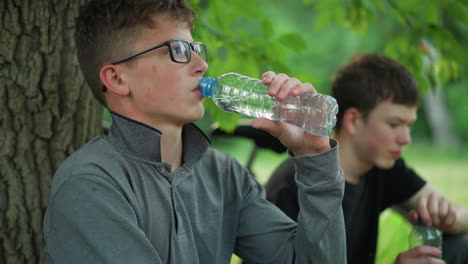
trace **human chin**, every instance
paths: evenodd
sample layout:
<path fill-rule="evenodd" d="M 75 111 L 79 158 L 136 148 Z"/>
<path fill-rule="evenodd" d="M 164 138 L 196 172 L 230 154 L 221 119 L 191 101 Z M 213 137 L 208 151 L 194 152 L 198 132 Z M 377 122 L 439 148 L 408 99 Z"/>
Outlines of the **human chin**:
<path fill-rule="evenodd" d="M 381 158 L 377 160 L 376 159 L 376 164 L 375 164 L 378 168 L 383 169 L 388 169 L 393 167 L 395 163 L 396 160 L 392 158 Z"/>
<path fill-rule="evenodd" d="M 203 107 L 202 106 L 199 114 L 199 115 L 196 119 L 195 121 L 197 121 L 203 118 L 205 112 Z"/>
<path fill-rule="evenodd" d="M 198 121 L 203 118 L 204 114 L 204 109 L 202 105 L 197 109 L 190 112 L 192 113 L 188 116 L 187 116 L 189 120 L 187 121 L 190 122 L 194 122 Z"/>

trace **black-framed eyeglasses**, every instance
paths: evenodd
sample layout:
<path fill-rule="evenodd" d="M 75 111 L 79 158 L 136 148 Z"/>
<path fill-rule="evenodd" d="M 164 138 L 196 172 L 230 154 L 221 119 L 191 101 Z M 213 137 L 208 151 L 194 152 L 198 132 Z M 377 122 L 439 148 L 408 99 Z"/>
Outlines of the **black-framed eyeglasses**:
<path fill-rule="evenodd" d="M 182 40 L 168 40 L 155 46 L 133 54 L 112 62 L 109 64 L 115 65 L 134 58 L 138 56 L 143 54 L 165 46 L 169 48 L 170 57 L 173 62 L 178 63 L 189 63 L 191 60 L 191 49 L 206 62 L 207 60 L 207 54 L 206 47 L 203 43 L 197 42 L 190 43 L 186 41 Z M 106 92 L 107 88 L 103 85 L 103 92 Z"/>
<path fill-rule="evenodd" d="M 191 50 L 192 50 L 205 61 L 207 60 L 207 56 L 206 47 L 203 43 L 197 42 L 190 43 L 186 41 L 182 40 L 169 40 L 155 46 L 136 53 L 110 63 L 113 65 L 126 61 L 143 54 L 162 47 L 167 46 L 169 49 L 170 56 L 172 61 L 176 63 L 189 63 L 191 60 Z"/>

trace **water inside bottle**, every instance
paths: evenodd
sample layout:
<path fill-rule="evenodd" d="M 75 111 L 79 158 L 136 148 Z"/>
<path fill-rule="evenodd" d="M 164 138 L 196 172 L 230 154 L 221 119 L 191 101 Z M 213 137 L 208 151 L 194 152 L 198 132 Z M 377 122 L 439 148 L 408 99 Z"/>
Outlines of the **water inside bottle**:
<path fill-rule="evenodd" d="M 248 95 L 227 97 L 213 98 L 221 109 L 225 111 L 237 113 L 256 118 L 261 117 L 272 118 L 272 99 L 268 98 L 269 96 L 265 94 L 250 94 Z"/>
<path fill-rule="evenodd" d="M 337 109 L 331 111 L 332 115 L 323 111 L 318 108 L 313 106 L 315 102 L 310 102 L 313 100 L 317 101 L 319 98 L 315 96 L 308 96 L 302 103 L 298 97 L 288 97 L 283 101 L 278 101 L 266 94 L 256 93 L 244 95 L 219 97 L 213 99 L 220 108 L 225 111 L 232 112 L 255 118 L 263 117 L 271 120 L 280 121 L 284 121 L 300 127 L 307 131 L 316 135 L 329 135 L 336 121 L 336 113 Z M 322 103 L 324 109 L 328 110 L 332 104 L 326 101 Z"/>

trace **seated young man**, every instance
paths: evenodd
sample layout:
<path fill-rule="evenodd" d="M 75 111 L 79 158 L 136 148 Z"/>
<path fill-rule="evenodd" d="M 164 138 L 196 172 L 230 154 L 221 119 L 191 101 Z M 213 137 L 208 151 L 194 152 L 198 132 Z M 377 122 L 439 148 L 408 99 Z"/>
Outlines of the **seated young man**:
<path fill-rule="evenodd" d="M 343 66 L 337 71 L 332 84 L 332 96 L 336 98 L 340 109 L 337 118 L 337 123 L 332 136 L 338 140 L 340 146 L 339 153 L 340 165 L 345 175 L 346 184 L 343 205 L 346 229 L 348 263 L 355 264 L 374 263 L 377 242 L 379 214 L 387 208 L 391 206 L 408 216 L 410 221 L 415 222 L 420 219 L 428 226 L 433 226 L 451 234 L 468 234 L 468 214 L 467 210 L 451 202 L 433 186 L 426 182 L 404 163 L 401 154 L 405 146 L 411 143 L 410 128 L 415 120 L 420 97 L 416 81 L 405 67 L 387 57 L 376 54 L 362 54 L 353 57 L 349 63 Z M 289 161 L 285 161 L 274 173 L 266 185 L 267 198 L 274 203 L 295 220 L 300 216 L 297 187 L 294 177 L 294 165 Z M 446 237 L 443 243 L 443 258 L 449 263 L 468 263 L 468 239 L 466 235 Z M 442 254 L 436 247 L 422 246 L 400 253 L 395 263 L 444 263 L 431 257 L 438 257 Z"/>
<path fill-rule="evenodd" d="M 288 148 L 291 159 L 297 167 L 300 198 L 299 202 L 303 213 L 296 223 L 264 198 L 264 190 L 236 160 L 209 147 L 209 139 L 192 123 L 204 116 L 203 97 L 197 89 L 199 80 L 208 69 L 205 45 L 193 41 L 192 32 L 195 14 L 183 0 L 92 0 L 81 13 L 77 21 L 76 40 L 79 61 L 84 74 L 96 98 L 111 111 L 113 120 L 108 136 L 95 138 L 70 156 L 55 173 L 43 227 L 46 246 L 46 263 L 133 263 L 144 264 L 229 263 L 233 252 L 252 263 L 345 263 L 345 234 L 341 202 L 344 190 L 344 177 L 338 166 L 338 149 L 336 141 L 308 134 L 298 127 L 289 124 L 261 119 L 254 120 L 253 125 L 274 135 Z M 289 95 L 298 95 L 315 91 L 311 85 L 285 75 L 266 72 L 262 77 L 270 95 L 282 101 Z"/>

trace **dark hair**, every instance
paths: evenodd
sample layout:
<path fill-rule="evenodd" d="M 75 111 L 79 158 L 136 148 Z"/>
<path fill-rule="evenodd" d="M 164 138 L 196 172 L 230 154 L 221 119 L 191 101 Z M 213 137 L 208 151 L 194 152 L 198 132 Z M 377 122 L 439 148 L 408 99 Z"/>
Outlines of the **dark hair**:
<path fill-rule="evenodd" d="M 391 100 L 391 102 L 410 106 L 418 106 L 420 99 L 418 84 L 410 72 L 401 64 L 385 56 L 378 54 L 357 54 L 351 58 L 350 62 L 340 67 L 335 74 L 332 83 L 331 92 L 333 97 L 337 100 L 339 107 L 339 111 L 337 118 L 336 130 L 340 131 L 344 111 L 352 107 L 357 108 L 365 117 L 382 101 Z"/>
<path fill-rule="evenodd" d="M 155 15 L 168 14 L 177 21 L 184 22 L 188 24 L 189 29 L 193 31 L 193 25 L 195 18 L 195 13 L 184 0 L 92 0 L 82 10 L 76 22 L 76 26 L 75 39 L 77 50 L 78 59 L 83 73 L 95 97 L 104 105 L 106 105 L 105 99 L 102 90 L 103 85 L 99 77 L 99 70 L 106 64 L 121 57 L 126 56 L 130 52 L 131 44 L 143 28 L 155 26 Z"/>

